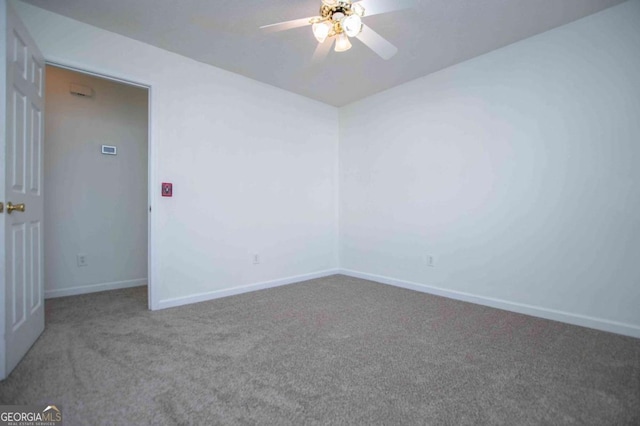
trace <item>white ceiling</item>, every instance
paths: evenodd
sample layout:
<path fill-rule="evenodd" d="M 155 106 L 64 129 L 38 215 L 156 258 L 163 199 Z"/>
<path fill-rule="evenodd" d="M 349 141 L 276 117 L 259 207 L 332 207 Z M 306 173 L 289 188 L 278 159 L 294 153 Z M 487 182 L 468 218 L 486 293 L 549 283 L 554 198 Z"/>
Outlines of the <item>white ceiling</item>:
<path fill-rule="evenodd" d="M 345 53 L 331 52 L 324 62 L 313 65 L 311 58 L 317 44 L 308 26 L 278 33 L 264 33 L 257 28 L 263 25 L 317 15 L 321 0 L 78 0 L 25 0 L 26 2 L 51 11 L 251 78 L 336 106 L 341 106 L 381 91 L 583 17 L 620 3 L 626 0 L 416 0 L 414 8 L 364 18 L 364 22 L 399 48 L 398 54 L 388 61 L 381 59 L 357 40 L 353 40 L 353 48 Z"/>

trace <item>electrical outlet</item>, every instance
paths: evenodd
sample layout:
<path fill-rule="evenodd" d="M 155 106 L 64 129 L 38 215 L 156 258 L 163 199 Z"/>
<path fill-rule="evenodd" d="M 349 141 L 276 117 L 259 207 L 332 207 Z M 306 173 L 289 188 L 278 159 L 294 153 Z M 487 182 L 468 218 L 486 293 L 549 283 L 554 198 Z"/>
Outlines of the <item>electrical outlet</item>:
<path fill-rule="evenodd" d="M 84 254 L 77 254 L 77 265 L 78 267 L 82 267 L 87 266 L 87 256 Z"/>
<path fill-rule="evenodd" d="M 254 265 L 256 265 L 260 263 L 260 259 L 259 254 L 253 254 L 252 257 L 252 261 Z"/>
<path fill-rule="evenodd" d="M 431 254 L 427 254 L 425 258 L 427 266 L 431 267 L 435 267 L 436 265 L 436 260 L 435 256 Z"/>

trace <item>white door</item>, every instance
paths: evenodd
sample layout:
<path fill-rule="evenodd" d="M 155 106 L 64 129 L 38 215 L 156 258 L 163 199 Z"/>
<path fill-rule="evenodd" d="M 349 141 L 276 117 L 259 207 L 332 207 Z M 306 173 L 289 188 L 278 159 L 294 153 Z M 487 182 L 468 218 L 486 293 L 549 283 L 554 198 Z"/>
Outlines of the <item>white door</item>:
<path fill-rule="evenodd" d="M 45 65 L 43 57 L 22 23 L 4 0 L 0 0 L 2 25 L 2 43 L 0 47 L 5 54 L 0 57 L 0 72 L 2 91 L 0 101 L 2 108 L 0 120 L 4 121 L 4 133 L 0 147 L 0 162 L 3 166 L 0 178 L 0 201 L 4 203 L 4 210 L 0 217 L 0 306 L 3 311 L 0 324 L 3 337 L 0 341 L 0 379 L 5 378 L 16 366 L 44 329 L 43 254 L 43 198 L 42 187 Z"/>

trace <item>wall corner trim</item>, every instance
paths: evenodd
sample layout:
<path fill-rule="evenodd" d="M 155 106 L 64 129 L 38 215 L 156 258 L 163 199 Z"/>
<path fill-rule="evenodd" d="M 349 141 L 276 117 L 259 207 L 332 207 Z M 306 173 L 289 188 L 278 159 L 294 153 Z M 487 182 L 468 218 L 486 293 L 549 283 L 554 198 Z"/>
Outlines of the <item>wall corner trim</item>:
<path fill-rule="evenodd" d="M 640 326 L 632 324 L 619 322 L 567 312 L 513 302 L 445 289 L 429 285 L 412 282 L 389 277 L 372 274 L 346 269 L 339 269 L 339 274 L 372 281 L 379 283 L 462 301 L 490 307 L 565 323 L 633 337 L 640 338 Z"/>
<path fill-rule="evenodd" d="M 312 273 L 255 283 L 225 289 L 215 290 L 210 292 L 200 293 L 188 296 L 162 300 L 158 302 L 157 309 L 163 309 L 212 300 L 245 293 L 282 286 L 318 278 L 339 274 L 339 269 L 330 269 Z"/>

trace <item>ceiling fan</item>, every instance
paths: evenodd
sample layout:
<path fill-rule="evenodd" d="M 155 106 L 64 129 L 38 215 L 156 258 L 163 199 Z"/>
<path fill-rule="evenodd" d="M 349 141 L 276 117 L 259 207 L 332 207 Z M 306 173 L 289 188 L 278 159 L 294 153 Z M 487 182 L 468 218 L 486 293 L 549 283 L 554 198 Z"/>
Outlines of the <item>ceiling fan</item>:
<path fill-rule="evenodd" d="M 335 40 L 335 52 L 343 52 L 348 50 L 352 47 L 350 39 L 355 37 L 385 60 L 391 59 L 399 49 L 362 22 L 363 16 L 370 16 L 407 8 L 413 5 L 413 0 L 364 0 L 356 2 L 349 0 L 321 0 L 320 15 L 262 26 L 261 29 L 267 32 L 274 32 L 288 30 L 305 26 L 311 25 L 313 33 L 319 43 L 313 55 L 313 62 L 321 61 L 328 53 Z"/>

